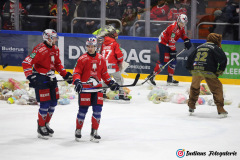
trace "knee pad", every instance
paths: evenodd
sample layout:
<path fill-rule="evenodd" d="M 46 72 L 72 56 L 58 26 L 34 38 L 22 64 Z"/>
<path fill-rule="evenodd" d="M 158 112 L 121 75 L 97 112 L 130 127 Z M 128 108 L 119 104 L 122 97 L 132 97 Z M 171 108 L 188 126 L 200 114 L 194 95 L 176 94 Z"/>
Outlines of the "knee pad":
<path fill-rule="evenodd" d="M 77 118 L 80 119 L 84 120 L 87 112 L 88 112 L 88 108 L 90 107 L 84 107 L 86 106 L 82 107 L 80 105 L 78 113 Z"/>

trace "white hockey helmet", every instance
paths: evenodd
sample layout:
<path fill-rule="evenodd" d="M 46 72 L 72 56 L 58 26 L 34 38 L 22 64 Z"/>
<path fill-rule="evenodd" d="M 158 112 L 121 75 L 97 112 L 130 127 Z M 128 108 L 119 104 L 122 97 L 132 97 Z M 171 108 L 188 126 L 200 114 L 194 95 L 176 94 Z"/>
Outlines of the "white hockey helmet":
<path fill-rule="evenodd" d="M 97 49 L 97 39 L 94 37 L 90 37 L 86 42 L 86 49 L 87 51 L 87 46 L 92 45 L 95 47 L 95 52 Z"/>
<path fill-rule="evenodd" d="M 15 3 L 17 1 L 15 0 L 10 0 L 10 2 Z"/>
<path fill-rule="evenodd" d="M 86 42 L 86 46 L 91 45 L 95 46 L 96 48 L 97 46 L 97 39 L 94 37 L 90 37 Z"/>
<path fill-rule="evenodd" d="M 184 24 L 185 26 L 187 24 L 188 20 L 187 16 L 184 14 L 180 14 L 177 19 L 178 24 L 179 22 Z"/>
<path fill-rule="evenodd" d="M 52 29 L 46 29 L 45 31 L 44 29 L 43 36 L 43 40 L 46 41 L 51 45 L 52 45 L 53 39 L 56 38 L 58 39 L 58 36 L 56 31 Z"/>

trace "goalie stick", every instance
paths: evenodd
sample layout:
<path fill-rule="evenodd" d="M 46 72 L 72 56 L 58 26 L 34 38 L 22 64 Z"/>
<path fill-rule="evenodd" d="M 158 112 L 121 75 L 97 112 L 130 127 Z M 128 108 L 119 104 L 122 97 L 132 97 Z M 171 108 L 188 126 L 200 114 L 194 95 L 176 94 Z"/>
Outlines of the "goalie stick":
<path fill-rule="evenodd" d="M 146 80 L 140 84 L 142 85 L 152 78 L 152 77 L 156 76 L 158 72 L 160 72 L 169 64 L 176 59 L 174 58 L 173 58 L 170 60 L 157 71 L 153 74 L 150 76 L 146 78 L 148 79 L 144 79 Z M 183 50 L 179 52 L 176 56 L 177 57 L 187 49 L 184 48 Z"/>

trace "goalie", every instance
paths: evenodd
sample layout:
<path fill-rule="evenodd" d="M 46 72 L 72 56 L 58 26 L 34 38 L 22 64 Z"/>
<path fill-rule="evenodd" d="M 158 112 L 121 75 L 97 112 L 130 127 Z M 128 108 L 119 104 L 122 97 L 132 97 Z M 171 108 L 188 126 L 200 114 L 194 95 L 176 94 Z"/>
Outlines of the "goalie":
<path fill-rule="evenodd" d="M 102 54 L 106 61 L 109 75 L 112 76 L 119 85 L 123 85 L 124 81 L 123 76 L 122 78 L 121 72 L 122 74 L 127 67 L 128 67 L 128 63 L 124 62 L 123 58 L 124 58 L 123 54 L 119 45 L 116 40 L 118 36 L 118 32 L 117 31 L 112 25 L 108 25 L 104 31 L 104 39 L 103 44 L 102 44 L 100 53 Z M 131 100 L 126 96 L 124 94 L 124 92 L 122 88 L 120 88 L 119 91 L 119 99 L 127 101 Z M 104 90 L 104 98 L 107 98 L 106 94 L 106 90 Z M 106 86 L 105 84 L 102 86 Z"/>

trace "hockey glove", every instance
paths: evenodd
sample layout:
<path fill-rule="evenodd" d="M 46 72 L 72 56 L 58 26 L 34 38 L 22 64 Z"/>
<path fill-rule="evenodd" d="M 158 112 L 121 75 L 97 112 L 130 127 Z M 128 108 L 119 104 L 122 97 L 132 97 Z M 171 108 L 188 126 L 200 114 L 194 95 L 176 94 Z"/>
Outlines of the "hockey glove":
<path fill-rule="evenodd" d="M 185 48 L 189 50 L 190 49 L 192 45 L 190 41 L 190 39 L 186 38 L 184 41 Z"/>
<path fill-rule="evenodd" d="M 65 81 L 66 79 L 68 83 L 71 84 L 73 82 L 72 78 L 73 78 L 71 73 L 70 72 L 66 72 L 68 73 L 63 77 Z"/>
<path fill-rule="evenodd" d="M 29 86 L 30 87 L 35 88 L 37 84 L 36 75 L 30 75 L 26 78 L 30 81 Z"/>
<path fill-rule="evenodd" d="M 216 72 L 216 76 L 218 77 L 223 74 L 223 71 L 219 70 Z"/>
<path fill-rule="evenodd" d="M 118 89 L 120 88 L 119 84 L 112 80 L 111 80 L 108 85 L 112 91 L 120 90 Z"/>
<path fill-rule="evenodd" d="M 80 94 L 82 90 L 83 87 L 81 82 L 78 78 L 76 81 L 75 79 L 74 85 L 75 83 L 75 87 L 74 90 Z"/>

